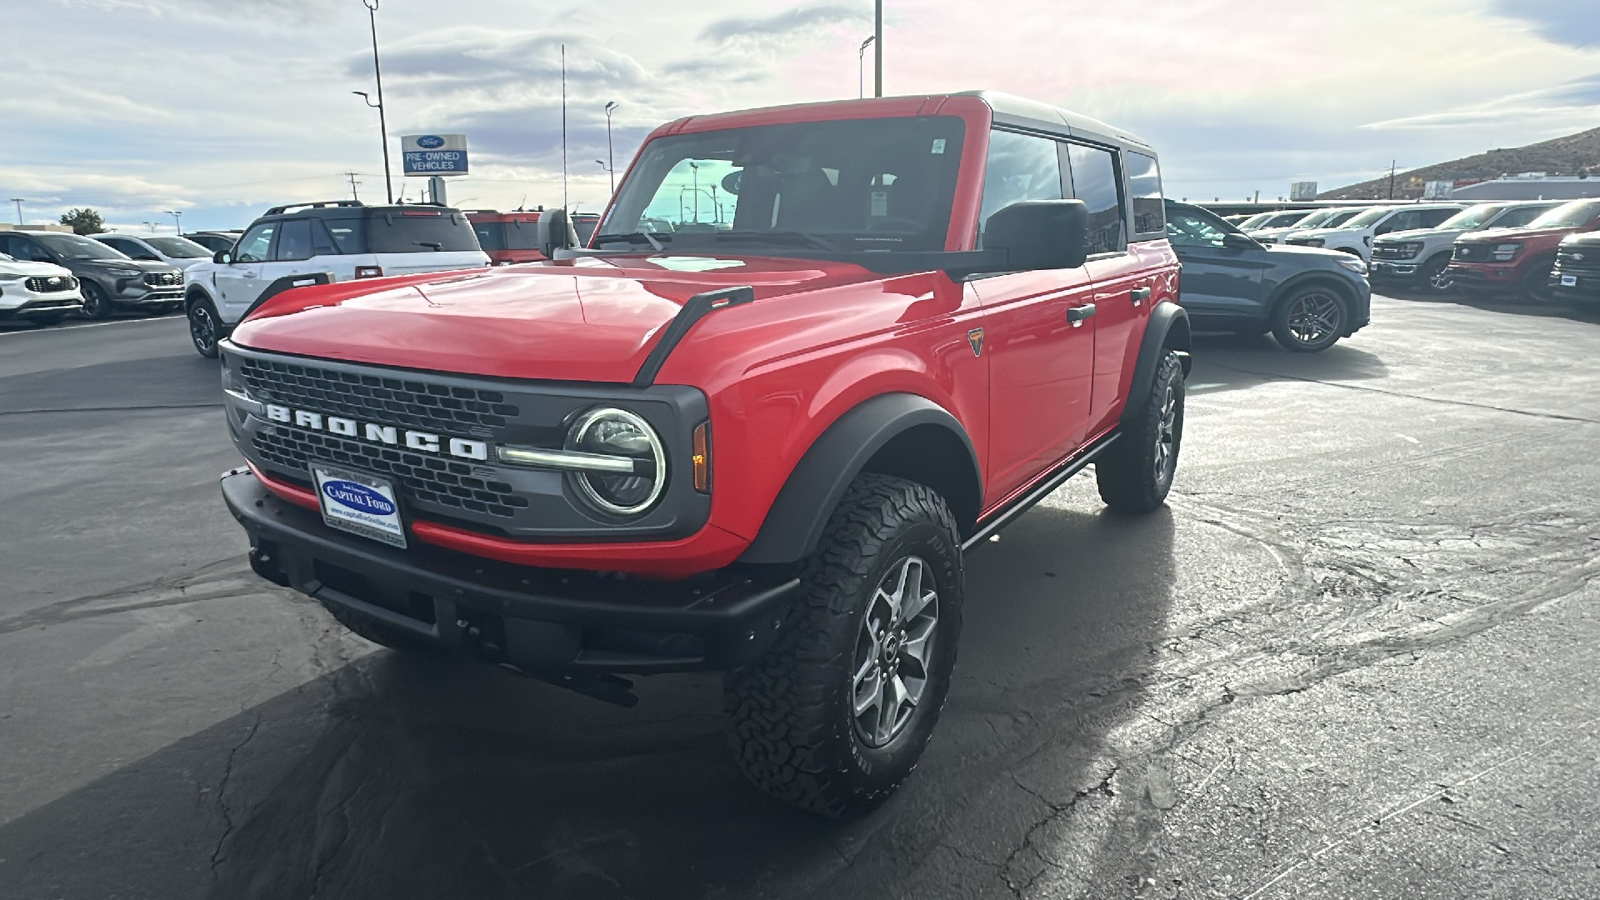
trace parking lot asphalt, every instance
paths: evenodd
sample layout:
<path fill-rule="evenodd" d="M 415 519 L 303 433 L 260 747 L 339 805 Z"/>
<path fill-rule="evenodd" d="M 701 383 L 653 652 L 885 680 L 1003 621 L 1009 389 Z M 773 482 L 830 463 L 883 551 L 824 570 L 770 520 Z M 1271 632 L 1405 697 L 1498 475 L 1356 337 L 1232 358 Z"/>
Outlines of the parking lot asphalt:
<path fill-rule="evenodd" d="M 953 691 L 924 763 L 886 807 L 855 823 L 820 822 L 768 801 L 745 785 L 728 757 L 715 676 L 644 679 L 638 708 L 623 710 L 477 663 L 383 651 L 345 633 L 314 603 L 254 579 L 244 562 L 245 540 L 222 506 L 214 478 L 240 461 L 225 437 L 215 365 L 194 355 L 178 318 L 0 334 L 0 898 L 562 897 L 1597 897 L 1600 886 L 1600 453 L 1600 323 L 1594 317 L 1375 297 L 1371 328 L 1319 356 L 1288 355 L 1263 337 L 1199 338 L 1182 459 L 1169 509 L 1138 519 L 1104 512 L 1087 477 L 1076 478 L 969 560 L 966 626 Z"/>

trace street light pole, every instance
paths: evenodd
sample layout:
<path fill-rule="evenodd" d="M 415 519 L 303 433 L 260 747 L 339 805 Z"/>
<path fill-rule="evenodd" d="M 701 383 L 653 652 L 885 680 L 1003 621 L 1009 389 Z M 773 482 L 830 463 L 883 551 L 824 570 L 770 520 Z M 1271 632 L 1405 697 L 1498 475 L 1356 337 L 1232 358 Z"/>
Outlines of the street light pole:
<path fill-rule="evenodd" d="M 10 198 L 10 201 L 16 204 L 18 223 L 19 226 L 24 224 L 23 217 L 22 204 L 27 201 L 23 198 Z"/>
<path fill-rule="evenodd" d="M 173 216 L 175 220 L 175 228 L 180 237 L 182 235 L 181 224 L 181 218 L 182 212 L 175 210 L 166 211 L 166 213 Z"/>
<path fill-rule="evenodd" d="M 698 216 L 698 201 L 699 197 L 698 180 L 698 164 L 691 160 L 690 165 L 692 170 L 694 195 L 695 199 L 694 206 L 694 220 L 697 225 L 699 221 Z"/>
<path fill-rule="evenodd" d="M 368 8 L 372 40 L 377 97 L 376 107 L 379 113 L 383 160 L 385 174 L 387 203 L 393 205 L 392 179 L 387 141 L 386 116 L 384 105 L 380 63 L 375 21 L 375 14 L 379 6 L 380 0 L 363 0 L 363 4 Z M 372 105 L 369 97 L 368 104 Z"/>
<path fill-rule="evenodd" d="M 615 195 L 614 160 L 612 134 L 612 114 L 619 105 L 616 101 L 609 101 L 604 108 L 607 125 L 607 132 L 608 152 L 606 168 L 611 177 L 611 193 Z"/>
<path fill-rule="evenodd" d="M 875 31 L 874 35 L 875 71 L 875 97 L 883 97 L 883 0 L 875 0 Z"/>
<path fill-rule="evenodd" d="M 864 54 L 867 48 L 875 42 L 877 36 L 873 35 L 865 39 L 861 44 L 858 50 L 858 98 L 864 97 Z"/>

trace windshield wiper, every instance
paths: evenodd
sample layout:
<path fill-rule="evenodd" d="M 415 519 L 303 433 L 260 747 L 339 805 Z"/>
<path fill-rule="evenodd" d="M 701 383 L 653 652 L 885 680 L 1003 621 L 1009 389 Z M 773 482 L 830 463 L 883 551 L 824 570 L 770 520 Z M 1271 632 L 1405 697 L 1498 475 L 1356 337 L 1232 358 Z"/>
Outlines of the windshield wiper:
<path fill-rule="evenodd" d="M 413 244 L 430 248 L 436 252 L 443 252 L 443 245 L 441 242 L 427 241 L 415 241 Z"/>
<path fill-rule="evenodd" d="M 840 247 L 832 242 L 813 234 L 799 231 L 724 231 L 714 233 L 714 238 L 718 241 L 757 243 L 772 243 L 782 241 L 794 242 L 800 241 L 830 253 L 843 253 Z"/>
<path fill-rule="evenodd" d="M 656 251 L 663 251 L 665 247 L 661 239 L 672 240 L 672 235 L 663 233 L 634 232 L 625 234 L 601 234 L 596 237 L 595 242 L 597 247 L 609 242 L 626 242 L 632 244 L 647 243 Z"/>

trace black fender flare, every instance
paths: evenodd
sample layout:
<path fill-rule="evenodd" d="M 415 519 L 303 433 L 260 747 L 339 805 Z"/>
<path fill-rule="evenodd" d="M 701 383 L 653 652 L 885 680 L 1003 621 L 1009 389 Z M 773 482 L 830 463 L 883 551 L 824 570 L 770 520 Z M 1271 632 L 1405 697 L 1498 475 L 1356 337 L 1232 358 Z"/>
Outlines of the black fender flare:
<path fill-rule="evenodd" d="M 973 442 L 957 419 L 933 401 L 915 394 L 894 393 L 875 396 L 846 411 L 815 440 L 794 468 L 772 504 L 756 537 L 739 558 L 739 562 L 757 564 L 785 564 L 797 562 L 813 552 L 848 486 L 891 440 L 913 428 L 929 425 L 944 428 L 957 437 L 965 449 L 979 492 L 983 483 Z M 969 498 L 974 518 L 982 497 Z"/>
<path fill-rule="evenodd" d="M 1120 420 L 1121 426 L 1127 426 L 1138 418 L 1150 393 L 1152 382 L 1164 352 L 1168 350 L 1180 350 L 1180 360 L 1186 377 L 1193 364 L 1188 352 L 1191 348 L 1191 330 L 1188 313 L 1176 303 L 1158 303 L 1151 311 L 1146 324 L 1131 382 L 1127 401 Z"/>
<path fill-rule="evenodd" d="M 270 283 L 252 303 L 240 319 L 241 322 L 268 301 L 279 294 L 294 288 L 330 284 L 334 280 L 330 272 L 315 272 L 289 275 L 277 279 Z"/>

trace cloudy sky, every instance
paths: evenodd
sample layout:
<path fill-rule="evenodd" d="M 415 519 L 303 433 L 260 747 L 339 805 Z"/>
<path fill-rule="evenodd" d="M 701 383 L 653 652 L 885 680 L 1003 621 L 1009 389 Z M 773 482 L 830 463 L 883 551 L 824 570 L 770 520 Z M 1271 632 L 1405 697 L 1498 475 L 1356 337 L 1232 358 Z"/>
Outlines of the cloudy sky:
<path fill-rule="evenodd" d="M 1600 125 L 1600 0 L 1086 0 L 886 0 L 886 87 L 891 94 L 994 88 L 1062 105 L 1141 134 L 1161 149 L 1169 196 L 1190 198 L 1279 196 L 1293 180 L 1318 180 L 1324 189 L 1374 176 L 1397 158 L 1402 169 L 1502 146 L 1514 146 Z M 142 231 L 182 209 L 185 229 L 243 227 L 270 203 L 349 196 L 345 171 L 355 171 L 363 199 L 383 194 L 376 116 L 351 90 L 373 90 L 368 19 L 361 0 L 0 0 L 7 47 L 0 69 L 0 199 L 22 197 L 28 221 L 52 220 L 70 206 L 93 206 L 112 223 Z M 477 208 L 561 203 L 560 52 L 565 44 L 568 74 L 568 196 L 582 209 L 597 209 L 607 197 L 605 103 L 614 100 L 613 138 L 619 171 L 651 127 L 685 114 L 857 95 L 857 46 L 871 31 L 871 1 L 817 3 L 645 0 L 383 0 L 378 16 L 390 134 L 464 131 L 470 139 L 474 175 L 451 182 L 450 201 Z M 396 190 L 415 197 L 421 182 L 396 177 Z"/>

